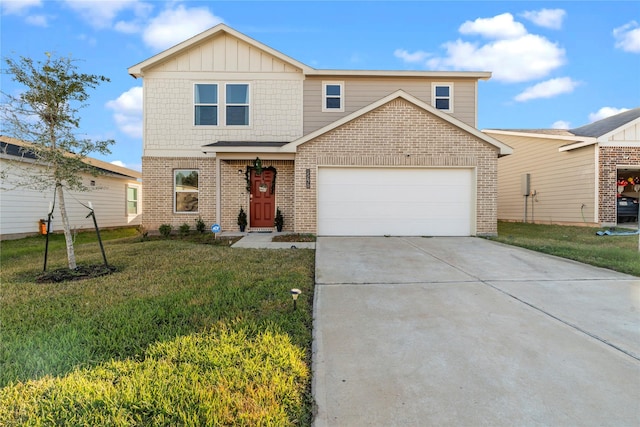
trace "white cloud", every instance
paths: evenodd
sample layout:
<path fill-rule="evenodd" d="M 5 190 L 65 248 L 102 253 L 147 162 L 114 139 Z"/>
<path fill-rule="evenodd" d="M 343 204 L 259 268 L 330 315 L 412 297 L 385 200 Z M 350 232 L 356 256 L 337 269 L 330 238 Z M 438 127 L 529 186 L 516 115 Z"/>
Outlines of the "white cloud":
<path fill-rule="evenodd" d="M 427 65 L 432 69 L 456 69 L 482 71 L 492 71 L 492 75 L 496 80 L 508 82 L 522 82 L 542 78 L 565 63 L 565 50 L 541 36 L 530 34 L 526 34 L 520 37 L 504 39 L 481 45 L 460 40 L 449 42 L 444 45 L 448 55 L 428 60 Z"/>
<path fill-rule="evenodd" d="M 489 18 L 479 18 L 474 21 L 467 21 L 459 27 L 460 34 L 477 34 L 487 38 L 497 39 L 514 38 L 521 37 L 527 33 L 526 29 L 521 23 L 514 21 L 513 17 L 509 12 Z"/>
<path fill-rule="evenodd" d="M 65 0 L 66 5 L 77 13 L 91 26 L 98 29 L 105 28 L 109 28 L 112 24 L 116 16 L 122 11 L 130 9 L 136 9 L 145 5 L 137 0 L 120 0 L 98 1 L 76 0 Z"/>
<path fill-rule="evenodd" d="M 441 57 L 419 50 L 412 53 L 402 49 L 396 49 L 393 55 L 408 63 L 419 63 L 424 61 L 426 68 L 434 70 L 450 70 L 491 71 L 494 80 L 506 82 L 522 82 L 544 78 L 554 70 L 565 64 L 566 60 L 565 50 L 555 43 L 542 36 L 528 33 L 522 24 L 514 20 L 512 14 L 506 13 L 489 18 L 479 18 L 474 21 L 467 21 L 459 27 L 460 33 L 466 35 L 478 35 L 492 40 L 487 42 L 460 40 L 446 42 L 442 46 L 446 52 Z"/>
<path fill-rule="evenodd" d="M 426 60 L 431 55 L 427 52 L 422 51 L 418 51 L 411 53 L 404 49 L 396 49 L 394 52 L 394 56 L 401 59 L 406 62 L 411 63 L 416 63 L 416 62 L 420 63 Z"/>
<path fill-rule="evenodd" d="M 570 129 L 570 122 L 561 120 L 558 120 L 552 124 L 552 129 Z"/>
<path fill-rule="evenodd" d="M 590 123 L 624 112 L 630 110 L 627 108 L 603 107 L 596 112 L 588 115 Z"/>
<path fill-rule="evenodd" d="M 570 93 L 580 84 L 569 77 L 562 77 L 548 80 L 534 85 L 527 88 L 521 93 L 517 95 L 514 99 L 519 102 L 523 102 L 539 98 L 550 98 L 565 93 Z"/>
<path fill-rule="evenodd" d="M 143 93 L 142 87 L 134 87 L 123 93 L 115 100 L 108 101 L 105 106 L 114 111 L 113 117 L 120 131 L 131 137 L 138 138 L 142 138 L 142 113 L 143 105 L 142 101 Z"/>
<path fill-rule="evenodd" d="M 151 20 L 148 26 L 143 32 L 143 39 L 146 44 L 154 49 L 163 50 L 181 42 L 201 32 L 222 22 L 222 19 L 214 15 L 206 7 L 186 9 L 183 5 L 179 5 L 174 9 L 167 9 Z"/>
<path fill-rule="evenodd" d="M 636 21 L 632 21 L 622 26 L 618 27 L 613 30 L 613 35 L 616 41 L 615 43 L 615 47 L 627 52 L 636 53 L 640 53 L 640 26 Z"/>
<path fill-rule="evenodd" d="M 44 15 L 29 15 L 25 17 L 25 21 L 26 23 L 34 26 L 43 27 L 48 27 L 48 20 L 46 16 Z"/>
<path fill-rule="evenodd" d="M 109 163 L 120 167 L 126 167 L 125 163 L 119 160 L 114 160 L 116 161 L 112 161 Z"/>
<path fill-rule="evenodd" d="M 29 9 L 33 7 L 39 7 L 43 4 L 41 0 L 2 0 L 0 4 L 3 14 L 12 14 L 21 15 L 25 13 Z"/>
<path fill-rule="evenodd" d="M 537 11 L 526 11 L 521 14 L 521 16 L 539 26 L 554 29 L 561 29 L 564 17 L 566 16 L 566 12 L 561 9 L 542 9 Z"/>

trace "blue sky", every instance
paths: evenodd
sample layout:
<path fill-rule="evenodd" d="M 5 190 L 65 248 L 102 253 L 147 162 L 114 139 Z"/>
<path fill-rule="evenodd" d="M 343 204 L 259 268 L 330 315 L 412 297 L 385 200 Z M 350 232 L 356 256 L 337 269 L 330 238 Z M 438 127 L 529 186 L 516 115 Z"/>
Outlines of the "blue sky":
<path fill-rule="evenodd" d="M 1 0 L 1 53 L 3 58 L 24 56 L 43 61 L 45 51 L 78 59 L 81 72 L 108 76 L 112 80 L 91 91 L 90 105 L 80 111 L 83 135 L 96 139 L 115 139 L 111 155 L 95 157 L 139 170 L 142 152 L 142 82 L 127 75 L 127 68 L 221 22 L 305 64 L 322 69 L 445 70 L 492 71 L 493 79 L 479 83 L 478 119 L 480 128 L 573 128 L 640 105 L 640 3 L 636 1 L 507 2 L 365 1 L 297 1 L 269 2 L 94 0 Z M 19 89 L 4 72 L 0 81 L 3 92 L 16 94 Z"/>

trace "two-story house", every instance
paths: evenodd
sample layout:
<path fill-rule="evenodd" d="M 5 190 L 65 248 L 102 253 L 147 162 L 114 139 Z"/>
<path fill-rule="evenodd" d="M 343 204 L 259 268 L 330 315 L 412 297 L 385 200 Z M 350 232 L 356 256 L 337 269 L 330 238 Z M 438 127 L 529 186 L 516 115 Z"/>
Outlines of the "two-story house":
<path fill-rule="evenodd" d="M 129 68 L 130 75 L 143 79 L 144 125 L 142 170 L 145 189 L 143 226 L 155 230 L 162 224 L 192 223 L 200 216 L 206 223 L 219 223 L 223 231 L 238 230 L 237 217 L 241 207 L 249 214 L 248 231 L 273 230 L 275 212 L 278 207 L 284 216 L 284 230 L 322 235 L 415 235 L 448 236 L 490 235 L 497 232 L 497 158 L 511 153 L 511 147 L 477 130 L 477 84 L 491 77 L 490 72 L 320 70 L 308 66 L 221 24 Z"/>

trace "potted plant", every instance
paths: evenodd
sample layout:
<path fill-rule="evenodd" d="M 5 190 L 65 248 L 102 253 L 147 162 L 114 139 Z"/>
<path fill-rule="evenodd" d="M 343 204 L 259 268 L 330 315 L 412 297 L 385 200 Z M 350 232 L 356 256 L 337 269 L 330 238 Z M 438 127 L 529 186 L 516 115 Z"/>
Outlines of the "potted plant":
<path fill-rule="evenodd" d="M 275 217 L 274 224 L 278 232 L 281 232 L 284 223 L 284 219 L 282 214 L 279 208 L 277 208 Z"/>
<path fill-rule="evenodd" d="M 247 217 L 246 213 L 243 209 L 242 206 L 238 215 L 237 222 L 238 226 L 239 225 L 241 233 L 242 232 L 244 232 L 247 224 Z"/>

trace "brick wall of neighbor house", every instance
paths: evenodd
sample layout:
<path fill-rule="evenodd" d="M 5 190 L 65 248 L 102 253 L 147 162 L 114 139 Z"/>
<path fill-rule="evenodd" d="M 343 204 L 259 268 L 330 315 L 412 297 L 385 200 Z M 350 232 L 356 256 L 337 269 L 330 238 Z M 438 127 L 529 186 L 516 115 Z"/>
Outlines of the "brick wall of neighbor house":
<path fill-rule="evenodd" d="M 196 221 L 200 216 L 206 224 L 213 224 L 216 218 L 215 199 L 215 159 L 207 158 L 179 158 L 157 157 L 142 157 L 142 177 L 145 189 L 142 196 L 145 209 L 143 216 L 142 224 L 147 230 L 155 231 L 163 224 L 170 224 L 176 228 L 185 223 L 189 224 L 193 230 Z M 173 182 L 175 169 L 199 169 L 199 177 L 198 213 L 186 213 L 174 214 L 173 209 Z"/>
<path fill-rule="evenodd" d="M 600 163 L 599 172 L 599 220 L 602 225 L 615 225 L 617 222 L 616 205 L 617 191 L 617 172 L 618 166 L 628 166 L 637 165 L 640 169 L 640 148 L 636 147 L 599 147 L 599 159 Z"/>
<path fill-rule="evenodd" d="M 477 179 L 476 234 L 481 235 L 495 235 L 497 231 L 497 148 L 492 146 L 401 99 L 396 99 L 348 123 L 298 147 L 295 168 L 296 197 L 295 201 L 296 219 L 296 232 L 316 233 L 316 199 L 317 167 L 333 165 L 376 166 L 477 167 Z M 311 189 L 306 189 L 306 168 L 311 170 Z"/>
<path fill-rule="evenodd" d="M 237 218 L 241 205 L 249 215 L 249 194 L 246 189 L 247 184 L 245 176 L 246 166 L 253 166 L 253 160 L 230 160 L 221 162 L 221 227 L 223 231 L 238 231 Z M 284 218 L 283 231 L 293 231 L 295 227 L 293 212 L 294 188 L 293 180 L 294 170 L 294 162 L 283 160 L 262 160 L 262 168 L 271 167 L 276 168 L 276 206 L 280 208 Z"/>

